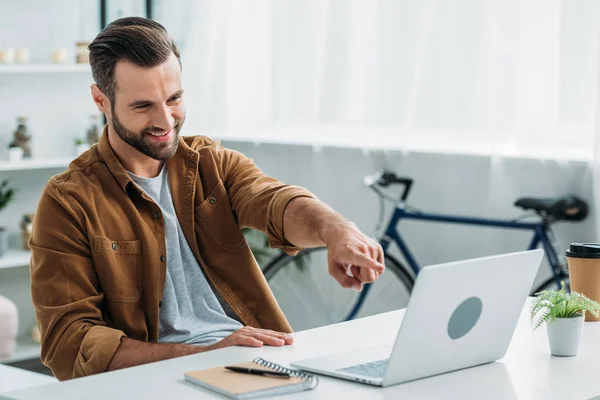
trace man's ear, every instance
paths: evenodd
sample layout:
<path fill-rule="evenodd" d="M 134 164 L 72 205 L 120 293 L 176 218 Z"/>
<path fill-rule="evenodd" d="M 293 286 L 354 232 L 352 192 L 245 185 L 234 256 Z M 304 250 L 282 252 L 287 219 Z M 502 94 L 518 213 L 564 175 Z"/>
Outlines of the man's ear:
<path fill-rule="evenodd" d="M 91 88 L 91 92 L 93 100 L 99 110 L 105 114 L 110 110 L 110 103 L 107 97 L 100 89 L 96 84 L 92 84 L 90 88 Z"/>

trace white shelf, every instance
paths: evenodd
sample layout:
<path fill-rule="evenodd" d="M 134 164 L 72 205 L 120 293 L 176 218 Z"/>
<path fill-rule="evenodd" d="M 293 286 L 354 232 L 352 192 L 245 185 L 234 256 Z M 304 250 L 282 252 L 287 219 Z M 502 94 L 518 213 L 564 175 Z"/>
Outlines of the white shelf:
<path fill-rule="evenodd" d="M 91 69 L 89 64 L 26 64 L 4 65 L 0 65 L 0 74 L 10 74 L 33 73 L 91 73 Z"/>
<path fill-rule="evenodd" d="M 16 250 L 12 249 L 7 251 L 4 255 L 0 257 L 0 269 L 14 268 L 17 267 L 29 266 L 31 255 L 31 251 L 20 250 Z"/>
<path fill-rule="evenodd" d="M 0 160 L 0 171 L 30 170 L 56 168 L 66 168 L 77 156 L 71 157 L 49 158 L 38 158 L 24 159 L 20 161 L 14 161 Z"/>
<path fill-rule="evenodd" d="M 17 339 L 17 347 L 15 352 L 12 356 L 8 358 L 0 359 L 0 364 L 7 364 L 15 362 L 39 358 L 41 355 L 41 345 L 35 342 L 29 337 L 22 337 Z"/>
<path fill-rule="evenodd" d="M 439 139 L 444 131 L 437 129 L 417 129 L 380 126 L 382 127 L 350 127 L 342 125 L 277 127 L 260 131 L 233 129 L 221 132 L 211 131 L 210 135 L 212 139 L 244 143 L 312 146 L 313 150 L 318 151 L 325 147 L 338 148 L 361 149 L 366 155 L 370 151 L 398 151 L 404 153 L 410 153 L 484 156 L 482 157 L 531 159 L 543 161 L 547 160 L 583 162 L 588 163 L 593 161 L 593 147 L 583 148 L 576 145 L 521 145 L 517 146 L 508 142 L 481 141 L 453 138 L 445 140 Z M 184 135 L 192 133 L 190 129 Z M 370 135 L 365 142 L 365 135 Z"/>

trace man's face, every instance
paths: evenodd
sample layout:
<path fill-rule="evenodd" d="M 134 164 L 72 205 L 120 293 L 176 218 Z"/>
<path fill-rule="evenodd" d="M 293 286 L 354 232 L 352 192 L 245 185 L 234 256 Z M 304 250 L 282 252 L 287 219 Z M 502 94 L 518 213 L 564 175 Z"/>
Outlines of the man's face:
<path fill-rule="evenodd" d="M 174 54 L 164 63 L 152 68 L 140 67 L 125 61 L 119 61 L 115 69 L 115 80 L 117 85 L 114 101 L 111 105 L 111 111 L 108 118 L 114 130 L 122 140 L 140 152 L 156 160 L 167 160 L 175 154 L 178 146 L 179 133 L 185 118 L 185 108 L 183 104 L 180 65 Z"/>

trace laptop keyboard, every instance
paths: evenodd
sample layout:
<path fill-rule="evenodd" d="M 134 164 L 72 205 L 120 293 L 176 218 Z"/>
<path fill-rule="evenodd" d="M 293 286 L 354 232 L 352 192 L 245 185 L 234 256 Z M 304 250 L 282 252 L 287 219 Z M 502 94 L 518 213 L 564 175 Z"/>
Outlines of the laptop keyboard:
<path fill-rule="evenodd" d="M 378 361 L 362 364 L 352 366 L 340 369 L 337 370 L 339 371 L 359 375 L 365 376 L 373 378 L 383 378 L 388 365 L 389 359 L 385 359 Z"/>

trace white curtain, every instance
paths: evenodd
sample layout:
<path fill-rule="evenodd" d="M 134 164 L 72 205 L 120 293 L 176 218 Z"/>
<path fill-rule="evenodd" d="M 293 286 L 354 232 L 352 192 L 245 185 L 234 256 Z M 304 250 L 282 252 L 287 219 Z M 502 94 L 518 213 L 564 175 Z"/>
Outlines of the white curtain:
<path fill-rule="evenodd" d="M 159 2 L 158 15 L 172 32 L 187 28 L 180 36 L 183 52 L 188 116 L 187 129 L 197 132 L 233 132 L 250 135 L 260 131 L 283 135 L 300 127 L 326 131 L 330 126 L 373 134 L 383 130 L 407 137 L 417 136 L 440 140 L 488 142 L 498 146 L 535 147 L 555 146 L 592 155 L 596 90 L 597 29 L 600 6 L 595 0 L 419 0 L 201 0 L 181 3 L 183 7 L 173 7 L 173 2 Z"/>
<path fill-rule="evenodd" d="M 407 141 L 419 137 L 435 143 L 443 141 L 452 143 L 484 142 L 491 147 L 509 149 L 530 148 L 529 154 L 551 148 L 578 159 L 594 160 L 596 202 L 600 208 L 600 110 L 596 112 L 600 81 L 598 28 L 600 19 L 600 2 L 595 0 L 368 0 L 181 0 L 177 2 L 156 0 L 157 15 L 182 46 L 188 118 L 185 128 L 187 132 L 252 137 L 258 133 L 277 136 L 283 140 L 308 133 L 352 135 L 363 140 L 380 135 L 393 135 Z"/>

